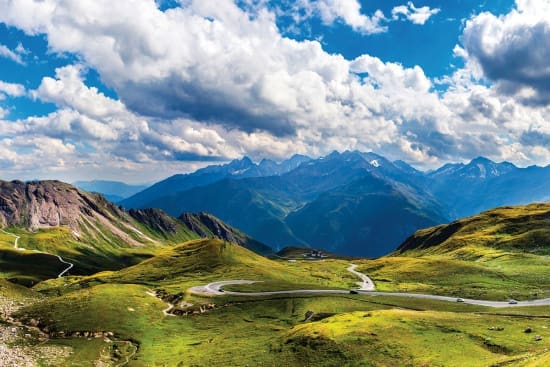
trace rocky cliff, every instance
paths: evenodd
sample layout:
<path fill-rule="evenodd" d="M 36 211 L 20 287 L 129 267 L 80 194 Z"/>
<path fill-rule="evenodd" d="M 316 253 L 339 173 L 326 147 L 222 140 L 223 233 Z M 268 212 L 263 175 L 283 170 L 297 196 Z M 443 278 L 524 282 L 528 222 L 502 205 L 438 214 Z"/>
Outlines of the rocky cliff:
<path fill-rule="evenodd" d="M 245 234 L 207 213 L 192 214 L 186 213 L 176 219 L 157 209 L 144 209 L 127 211 L 107 200 L 100 194 L 86 192 L 66 183 L 55 181 L 36 181 L 28 182 L 14 181 L 8 182 L 0 180 L 0 227 L 14 226 L 33 232 L 40 229 L 58 227 L 64 227 L 69 229 L 75 241 L 95 247 L 103 248 L 107 245 L 117 247 L 157 245 L 182 242 L 203 237 L 218 237 L 244 246 L 261 253 L 270 253 L 271 249 L 256 241 Z"/>
<path fill-rule="evenodd" d="M 36 231 L 37 229 L 63 226 L 69 228 L 75 238 L 89 237 L 101 241 L 122 243 L 133 246 L 140 246 L 157 243 L 158 241 L 142 232 L 137 224 L 129 215 L 100 195 L 82 191 L 71 185 L 57 181 L 35 181 L 26 183 L 19 181 L 6 182 L 0 180 L 0 223 L 2 227 L 11 226 L 22 227 L 30 231 Z"/>
<path fill-rule="evenodd" d="M 273 253 L 271 248 L 255 240 L 249 236 L 235 228 L 225 223 L 218 218 L 208 213 L 201 212 L 199 213 L 183 213 L 178 219 L 191 231 L 204 238 L 209 237 L 216 237 L 225 240 L 229 242 L 236 243 L 242 246 L 264 255 Z"/>

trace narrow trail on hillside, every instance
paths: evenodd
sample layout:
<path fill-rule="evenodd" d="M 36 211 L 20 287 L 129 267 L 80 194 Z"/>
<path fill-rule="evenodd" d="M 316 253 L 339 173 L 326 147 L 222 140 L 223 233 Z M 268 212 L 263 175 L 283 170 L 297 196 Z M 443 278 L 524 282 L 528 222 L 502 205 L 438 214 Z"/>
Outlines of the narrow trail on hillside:
<path fill-rule="evenodd" d="M 58 278 L 60 278 L 72 268 L 74 267 L 74 264 L 66 261 L 60 256 L 58 255 L 53 255 L 56 256 L 59 260 L 59 261 L 63 263 L 68 265 L 68 267 L 58 274 Z"/>
<path fill-rule="evenodd" d="M 170 313 L 170 312 L 175 306 L 172 304 L 163 300 L 152 290 L 147 290 L 149 291 L 144 292 L 148 295 L 156 298 L 160 300 L 166 304 L 167 306 L 167 308 L 162 311 L 165 316 L 175 316 L 175 315 Z"/>
<path fill-rule="evenodd" d="M 362 282 L 357 283 L 362 288 L 350 290 L 329 290 L 311 289 L 280 291 L 246 292 L 226 291 L 221 288 L 228 285 L 251 284 L 258 283 L 262 281 L 242 280 L 230 280 L 214 282 L 203 286 L 196 286 L 189 289 L 191 293 L 201 296 L 219 296 L 228 295 L 257 297 L 274 295 L 297 294 L 347 294 L 354 293 L 366 296 L 381 296 L 398 297 L 426 299 L 449 302 L 458 302 L 468 304 L 497 308 L 514 307 L 550 306 L 550 298 L 525 301 L 514 301 L 514 303 L 495 301 L 481 300 L 443 296 L 424 294 L 374 291 L 375 287 L 371 279 L 366 275 L 355 271 L 356 265 L 352 264 L 346 269 L 361 278 Z"/>
<path fill-rule="evenodd" d="M 36 250 L 28 250 L 33 252 L 52 256 L 56 257 L 62 263 L 68 265 L 66 268 L 57 275 L 57 278 L 61 278 L 65 274 L 72 268 L 74 267 L 74 264 L 64 260 L 60 255 L 58 255 L 42 251 Z M 21 237 L 17 235 L 6 231 L 4 229 L 0 229 L 0 231 L 4 233 L 5 234 L 15 237 L 14 245 L 14 249 L 21 251 L 27 251 L 25 248 L 19 247 L 18 242 L 20 238 Z"/>
<path fill-rule="evenodd" d="M 20 238 L 20 236 L 18 236 L 12 233 L 10 233 L 2 229 L 0 229 L 0 231 L 4 233 L 5 234 L 15 237 L 14 246 L 15 249 L 20 250 L 21 250 L 18 246 L 18 242 Z"/>
<path fill-rule="evenodd" d="M 132 341 L 126 340 L 125 341 L 121 341 L 121 343 L 124 343 L 130 345 L 133 349 L 131 354 L 127 356 L 125 356 L 125 361 L 115 365 L 115 367 L 123 367 L 129 364 L 129 363 L 133 357 L 137 354 L 138 350 L 139 349 L 137 345 L 135 345 Z"/>

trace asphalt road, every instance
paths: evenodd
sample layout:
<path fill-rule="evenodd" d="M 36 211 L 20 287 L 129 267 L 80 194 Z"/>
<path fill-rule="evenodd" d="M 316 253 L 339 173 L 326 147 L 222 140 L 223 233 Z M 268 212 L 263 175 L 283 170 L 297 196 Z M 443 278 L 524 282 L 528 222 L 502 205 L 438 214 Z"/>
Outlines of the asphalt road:
<path fill-rule="evenodd" d="M 347 268 L 347 272 L 348 271 L 359 277 L 362 281 L 363 282 L 359 282 L 355 283 L 359 286 L 359 290 L 364 291 L 373 291 L 375 290 L 375 286 L 372 280 L 366 275 L 362 273 L 356 271 L 355 269 L 358 265 L 352 264 Z"/>
<path fill-rule="evenodd" d="M 221 288 L 228 285 L 258 283 L 261 281 L 243 280 L 228 280 L 215 282 L 202 286 L 198 286 L 190 288 L 190 292 L 198 295 L 213 296 L 219 296 L 228 295 L 256 297 L 274 295 L 297 294 L 350 294 L 350 290 L 318 290 L 312 289 L 256 292 L 245 292 L 225 291 Z M 452 302 L 457 303 L 457 297 L 452 297 L 412 293 L 384 292 L 374 291 L 375 287 L 371 279 L 366 275 L 355 271 L 356 265 L 352 265 L 346 269 L 361 278 L 362 282 L 357 282 L 361 289 L 353 289 L 358 294 L 368 296 L 384 296 L 395 297 L 416 298 Z M 513 307 L 546 306 L 550 306 L 550 298 L 526 301 L 518 301 L 514 305 L 508 302 L 480 300 L 461 298 L 462 303 L 496 308 Z"/>
<path fill-rule="evenodd" d="M 550 306 L 550 298 L 526 301 L 517 301 L 517 304 L 510 304 L 509 302 L 501 301 L 491 301 L 462 298 L 463 303 L 497 308 L 512 307 L 542 306 Z M 374 292 L 358 291 L 358 294 L 370 296 L 383 296 L 400 297 L 417 298 L 453 302 L 457 303 L 457 297 L 452 297 L 432 295 L 411 293 L 385 292 Z"/>

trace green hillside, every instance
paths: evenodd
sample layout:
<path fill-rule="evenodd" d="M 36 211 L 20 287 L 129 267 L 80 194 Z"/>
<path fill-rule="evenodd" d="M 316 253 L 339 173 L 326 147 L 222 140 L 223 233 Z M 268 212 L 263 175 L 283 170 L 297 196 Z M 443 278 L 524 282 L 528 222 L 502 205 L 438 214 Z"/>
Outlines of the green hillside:
<path fill-rule="evenodd" d="M 3 268 L 1 277 L 24 277 L 29 272 L 42 272 L 47 279 L 28 289 L 0 279 L 0 324 L 14 331 L 9 343 L 0 341 L 0 346 L 13 356 L 20 356 L 19 365 L 40 366 L 300 366 L 498 366 L 541 367 L 548 363 L 550 344 L 549 306 L 492 308 L 439 300 L 345 293 L 326 295 L 304 294 L 279 294 L 254 297 L 228 294 L 229 290 L 260 291 L 303 289 L 351 289 L 359 278 L 346 270 L 352 262 L 373 279 L 378 290 L 402 291 L 452 295 L 456 297 L 503 300 L 514 298 L 519 300 L 549 297 L 548 257 L 532 250 L 547 246 L 530 247 L 508 238 L 507 246 L 494 242 L 495 228 L 505 229 L 518 238 L 531 237 L 526 232 L 545 232 L 545 204 L 513 208 L 523 219 L 513 216 L 506 207 L 482 214 L 493 222 L 465 218 L 463 229 L 450 236 L 439 244 L 419 245 L 376 260 L 335 258 L 316 260 L 289 260 L 275 257 L 269 259 L 231 241 L 213 238 L 196 239 L 173 245 L 169 239 L 172 227 L 182 225 L 198 235 L 210 237 L 229 228 L 204 214 L 177 219 L 162 216 L 162 212 L 139 211 L 128 214 L 155 233 L 158 241 L 167 245 L 120 248 L 121 254 L 128 256 L 153 249 L 146 259 L 120 269 L 55 278 L 56 264 L 47 262 L 52 256 L 13 249 L 14 236 L 0 234 L 0 245 L 4 252 L 21 257 L 34 255 L 43 257 Z M 52 251 L 60 239 L 72 236 L 66 227 L 39 230 L 27 236 L 25 229 L 9 227 L 21 235 L 20 246 L 42 237 L 41 246 Z M 217 296 L 197 295 L 188 289 L 217 281 L 236 279 L 257 280 L 255 284 L 226 286 Z M 436 238 L 429 233 L 450 232 L 441 226 L 415 233 L 416 238 Z M 234 239 L 248 238 L 241 232 L 230 232 Z M 285 253 L 301 254 L 303 249 L 292 248 Z M 485 232 L 481 237 L 474 229 L 478 225 Z M 1 265 L 12 264 L 8 258 Z M 475 243 L 472 238 L 484 238 Z"/>
<path fill-rule="evenodd" d="M 306 323 L 294 327 L 282 339 L 280 344 L 281 355 L 294 361 L 294 365 L 337 366 L 445 366 L 445 367 L 462 367 L 462 366 L 526 366 L 532 356 L 537 344 L 530 335 L 525 333 L 513 318 L 474 314 L 457 314 L 451 312 L 424 311 L 422 312 L 400 309 L 342 313 L 326 319 L 321 322 Z M 550 331 L 547 328 L 539 329 L 545 322 L 540 320 L 537 323 L 540 326 L 536 329 L 544 334 L 543 337 L 550 337 Z M 488 325 L 498 325 L 501 331 L 492 331 Z M 544 356 L 536 356 L 534 360 L 541 360 Z"/>
<path fill-rule="evenodd" d="M 283 296 L 244 300 L 232 297 L 208 298 L 186 298 L 185 302 L 191 303 L 196 311 L 199 305 L 212 305 L 207 311 L 184 316 L 163 316 L 167 304 L 150 295 L 149 287 L 132 284 L 97 284 L 22 308 L 15 316 L 27 323 L 34 320 L 52 336 L 47 345 L 71 347 L 74 351 L 64 362 L 69 365 L 91 366 L 108 351 L 108 365 L 118 366 L 131 354 L 130 366 L 290 366 L 396 366 L 405 361 L 414 366 L 484 366 L 499 363 L 511 363 L 521 366 L 532 360 L 541 360 L 549 346 L 550 334 L 546 319 L 518 311 L 522 317 L 510 317 L 511 310 L 503 310 L 504 315 L 490 313 L 483 307 L 420 300 L 411 302 L 403 299 L 354 296 Z M 527 326 L 543 338 L 541 342 L 534 340 L 534 335 L 523 333 Z M 108 338 L 83 338 L 82 335 L 102 335 L 113 334 Z M 305 321 L 305 313 L 311 310 L 316 315 L 310 320 Z"/>
<path fill-rule="evenodd" d="M 161 251 L 156 255 L 136 265 L 116 271 L 98 273 L 91 276 L 54 279 L 34 287 L 46 293 L 65 292 L 106 283 L 139 284 L 160 290 L 168 296 L 183 293 L 190 287 L 224 279 L 245 279 L 262 281 L 254 285 L 254 290 L 311 289 L 336 288 L 347 289 L 355 284 L 356 278 L 345 270 L 349 263 L 342 260 L 330 260 L 320 263 L 291 263 L 287 261 L 275 261 L 259 255 L 237 244 L 218 239 L 203 239 L 191 241 Z"/>
<path fill-rule="evenodd" d="M 484 247 L 507 251 L 529 253 L 540 255 L 550 255 L 550 203 L 539 203 L 524 206 L 504 207 L 490 210 L 475 216 L 456 221 L 450 224 L 430 228 L 418 231 L 401 245 L 397 251 L 401 254 L 438 254 L 459 251 L 464 247 Z"/>
<path fill-rule="evenodd" d="M 211 215 L 204 213 L 195 214 L 185 213 L 179 218 L 174 218 L 157 209 L 125 210 L 108 201 L 101 195 L 82 191 L 71 185 L 56 181 L 40 181 L 24 183 L 19 181 L 0 182 L 0 230 L 0 265 L 0 276 L 22 284 L 32 285 L 44 280 L 57 277 L 70 263 L 74 265 L 67 274 L 74 275 L 87 275 L 106 270 L 117 270 L 133 265 L 153 256 L 164 249 L 183 242 L 204 237 L 219 237 L 241 244 L 261 253 L 270 253 L 271 249 Z M 61 256 L 67 264 L 59 260 L 56 255 Z"/>
<path fill-rule="evenodd" d="M 418 231 L 403 243 L 394 254 L 372 261 L 364 262 L 360 270 L 368 273 L 381 290 L 420 292 L 450 295 L 461 297 L 496 299 L 504 300 L 512 298 L 529 299 L 550 297 L 550 256 L 550 204 L 532 204 L 524 206 L 499 208 L 451 223 Z"/>

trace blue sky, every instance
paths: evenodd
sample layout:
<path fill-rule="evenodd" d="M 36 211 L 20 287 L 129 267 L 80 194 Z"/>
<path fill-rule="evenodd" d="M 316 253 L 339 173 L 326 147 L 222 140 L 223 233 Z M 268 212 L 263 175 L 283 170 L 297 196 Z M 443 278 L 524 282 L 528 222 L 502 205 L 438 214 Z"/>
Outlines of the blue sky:
<path fill-rule="evenodd" d="M 420 168 L 432 168 L 450 161 L 466 161 L 482 154 L 497 161 L 508 160 L 522 166 L 550 164 L 550 4 L 548 0 L 445 1 L 269 0 L 178 1 L 128 0 L 115 3 L 104 0 L 71 2 L 65 0 L 17 1 L 0 0 L 0 179 L 56 178 L 70 181 L 95 178 L 119 179 L 132 182 L 147 182 L 212 163 L 242 157 L 282 159 L 296 153 L 318 156 L 334 150 L 356 149 L 376 152 L 392 159 L 402 159 Z"/>

